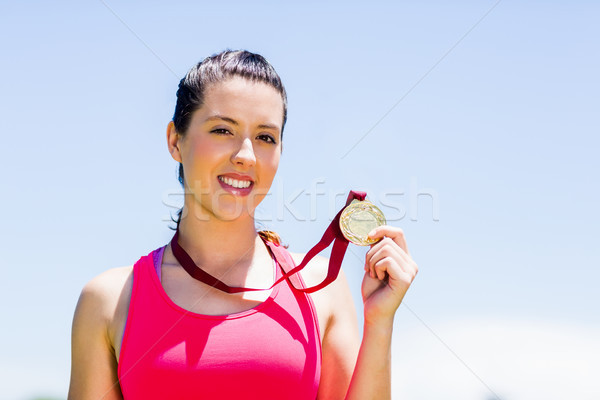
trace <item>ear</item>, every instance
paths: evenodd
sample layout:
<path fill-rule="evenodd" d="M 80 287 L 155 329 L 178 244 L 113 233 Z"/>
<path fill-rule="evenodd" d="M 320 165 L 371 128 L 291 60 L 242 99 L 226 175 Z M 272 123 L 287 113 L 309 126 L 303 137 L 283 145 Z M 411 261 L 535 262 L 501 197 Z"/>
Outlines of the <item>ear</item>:
<path fill-rule="evenodd" d="M 167 135 L 168 149 L 174 160 L 181 163 L 182 161 L 180 150 L 179 145 L 180 147 L 180 140 L 183 138 L 178 133 L 175 128 L 174 121 L 169 121 L 167 128 Z"/>

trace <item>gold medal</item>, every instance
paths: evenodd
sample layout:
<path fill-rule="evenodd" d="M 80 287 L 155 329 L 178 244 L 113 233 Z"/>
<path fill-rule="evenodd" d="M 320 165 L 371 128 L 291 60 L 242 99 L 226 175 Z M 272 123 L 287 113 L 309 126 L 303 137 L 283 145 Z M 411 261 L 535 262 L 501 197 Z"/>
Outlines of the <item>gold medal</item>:
<path fill-rule="evenodd" d="M 343 210 L 340 216 L 340 228 L 345 238 L 356 245 L 365 246 L 378 242 L 378 240 L 368 238 L 368 235 L 373 229 L 386 224 L 386 221 L 382 211 L 370 202 L 366 200 L 362 201 L 355 199 Z"/>

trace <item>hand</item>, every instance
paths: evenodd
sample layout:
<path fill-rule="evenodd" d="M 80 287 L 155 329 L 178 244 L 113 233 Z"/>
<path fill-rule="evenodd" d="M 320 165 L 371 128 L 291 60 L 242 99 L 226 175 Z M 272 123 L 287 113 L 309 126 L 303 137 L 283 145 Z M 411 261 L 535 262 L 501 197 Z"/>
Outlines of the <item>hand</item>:
<path fill-rule="evenodd" d="M 366 255 L 365 272 L 361 288 L 364 306 L 365 323 L 376 323 L 380 321 L 389 321 L 393 319 L 395 313 L 418 271 L 417 265 L 412 259 L 408 250 L 402 229 L 385 225 L 373 230 L 369 236 L 374 239 L 383 238 L 378 242 L 372 245 Z"/>

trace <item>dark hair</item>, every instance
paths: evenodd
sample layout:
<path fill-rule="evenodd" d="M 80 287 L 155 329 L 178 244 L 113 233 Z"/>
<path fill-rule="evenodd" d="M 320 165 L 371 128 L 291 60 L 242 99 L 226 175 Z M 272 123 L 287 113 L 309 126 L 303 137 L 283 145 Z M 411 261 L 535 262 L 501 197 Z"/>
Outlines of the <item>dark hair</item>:
<path fill-rule="evenodd" d="M 287 95 L 281 79 L 270 63 L 261 55 L 244 50 L 226 50 L 206 58 L 190 69 L 184 78 L 180 81 L 177 93 L 177 100 L 173 120 L 176 132 L 184 137 L 190 124 L 193 113 L 203 105 L 205 90 L 211 85 L 235 77 L 241 77 L 254 82 L 261 82 L 269 85 L 280 92 L 283 102 L 283 116 L 281 138 L 283 138 L 283 131 L 287 118 Z M 182 186 L 185 187 L 183 165 L 179 162 L 178 179 Z M 177 220 L 173 220 L 176 224 L 178 229 L 183 209 L 179 209 Z"/>

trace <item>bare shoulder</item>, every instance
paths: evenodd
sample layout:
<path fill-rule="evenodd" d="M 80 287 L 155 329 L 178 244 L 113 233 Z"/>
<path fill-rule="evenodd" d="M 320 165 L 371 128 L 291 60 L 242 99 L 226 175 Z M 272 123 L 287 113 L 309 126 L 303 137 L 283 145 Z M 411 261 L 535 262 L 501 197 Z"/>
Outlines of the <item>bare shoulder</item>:
<path fill-rule="evenodd" d="M 311 294 L 311 296 L 316 307 L 321 327 L 321 332 L 324 333 L 329 327 L 337 313 L 341 310 L 349 310 L 353 315 L 355 312 L 352 297 L 344 271 L 341 269 L 336 280 L 326 287 Z M 326 277 L 329 266 L 329 258 L 318 255 L 316 255 L 300 273 L 307 286 L 313 286 L 319 283 Z M 302 253 L 290 253 L 296 265 L 300 264 L 305 255 Z"/>
<path fill-rule="evenodd" d="M 125 266 L 107 270 L 96 276 L 87 283 L 82 290 L 80 297 L 80 301 L 87 301 L 93 303 L 98 307 L 106 310 L 113 309 L 117 304 L 119 299 L 122 295 L 124 290 L 131 292 L 133 266 Z"/>
<path fill-rule="evenodd" d="M 329 259 L 320 255 L 316 255 L 300 273 L 304 281 L 308 284 L 313 285 L 319 282 L 326 276 L 328 268 Z M 305 253 L 297 253 L 289 252 L 294 261 L 295 265 L 299 265 L 302 261 L 305 256 Z"/>
<path fill-rule="evenodd" d="M 89 326 L 104 330 L 108 334 L 107 338 L 111 343 L 117 330 L 124 322 L 126 316 L 133 285 L 133 266 L 125 266 L 110 269 L 103 272 L 92 279 L 84 286 L 81 292 L 75 313 L 74 324 L 79 320 L 85 320 Z"/>
<path fill-rule="evenodd" d="M 118 385 L 116 352 L 114 348 L 116 327 L 121 325 L 126 317 L 120 318 L 123 307 L 127 308 L 131 292 L 132 280 L 132 266 L 109 269 L 92 279 L 82 289 L 76 308 L 73 320 L 71 344 L 71 377 L 68 399 L 96 399 L 101 397 L 107 399 L 123 399 Z"/>
<path fill-rule="evenodd" d="M 300 272 L 304 281 L 310 286 L 320 283 L 327 275 L 329 267 L 329 258 L 318 255 L 316 255 L 301 272 Z M 325 288 L 316 292 L 316 293 L 323 292 L 332 295 L 339 294 L 339 292 L 349 290 L 348 285 L 344 271 L 341 268 L 337 279 Z M 297 266 L 300 264 L 306 254 L 301 253 L 297 253 L 289 252 Z"/>

